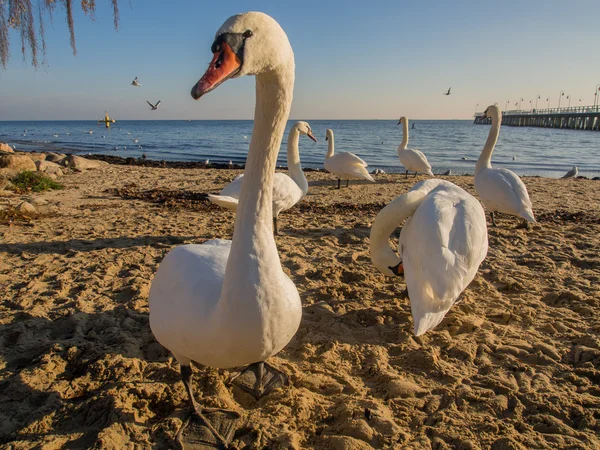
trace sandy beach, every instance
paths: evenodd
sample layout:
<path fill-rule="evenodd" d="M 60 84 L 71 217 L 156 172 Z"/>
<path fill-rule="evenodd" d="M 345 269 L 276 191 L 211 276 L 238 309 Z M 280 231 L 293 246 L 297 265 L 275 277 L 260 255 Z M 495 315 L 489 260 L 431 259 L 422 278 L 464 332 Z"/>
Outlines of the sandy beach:
<path fill-rule="evenodd" d="M 227 383 L 233 372 L 197 369 L 195 383 L 203 405 L 236 409 L 243 417 L 235 443 L 236 448 L 314 449 L 600 449 L 600 192 L 597 181 L 524 177 L 539 221 L 528 230 L 514 228 L 518 219 L 501 214 L 498 228 L 489 227 L 489 253 L 462 298 L 436 329 L 416 339 L 402 279 L 384 278 L 371 263 L 368 250 L 370 227 L 379 209 L 424 177 L 404 179 L 403 175 L 377 175 L 377 184 L 357 184 L 337 191 L 333 175 L 309 171 L 310 192 L 302 202 L 279 217 L 280 236 L 276 238 L 282 264 L 301 294 L 304 310 L 299 331 L 287 347 L 269 362 L 290 376 L 291 385 L 258 401 Z M 232 236 L 234 214 L 207 202 L 205 193 L 216 193 L 241 170 L 181 169 L 109 165 L 102 168 L 60 177 L 65 190 L 23 195 L 2 191 L 0 205 L 14 205 L 25 199 L 35 200 L 40 215 L 24 221 L 0 220 L 0 447 L 11 449 L 175 449 L 173 438 L 189 412 L 177 362 L 154 338 L 148 324 L 148 295 L 153 275 L 165 254 L 174 246 Z M 443 176 L 474 194 L 473 176 Z"/>

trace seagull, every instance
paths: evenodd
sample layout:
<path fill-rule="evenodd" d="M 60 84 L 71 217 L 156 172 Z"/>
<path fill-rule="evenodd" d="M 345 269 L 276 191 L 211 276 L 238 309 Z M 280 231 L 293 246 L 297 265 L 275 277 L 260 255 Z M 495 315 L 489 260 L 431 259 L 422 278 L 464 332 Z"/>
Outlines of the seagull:
<path fill-rule="evenodd" d="M 370 173 L 375 174 L 385 174 L 385 171 L 383 169 L 377 168 L 375 169 Z"/>
<path fill-rule="evenodd" d="M 137 87 L 141 87 L 141 84 L 139 84 L 137 75 L 133 81 L 132 81 L 131 85 Z"/>
<path fill-rule="evenodd" d="M 441 174 L 442 175 L 447 176 L 451 175 L 452 172 L 450 168 L 449 170 L 446 171 Z"/>
<path fill-rule="evenodd" d="M 443 95 L 451 95 L 451 87 L 450 87 L 447 92 L 443 93 Z"/>
<path fill-rule="evenodd" d="M 573 178 L 577 176 L 578 174 L 578 166 L 575 166 L 570 170 L 562 177 L 560 178 L 564 179 L 569 178 Z"/>
<path fill-rule="evenodd" d="M 512 159 L 515 160 L 517 159 L 515 155 L 514 154 Z"/>
<path fill-rule="evenodd" d="M 155 104 L 153 104 L 148 101 L 147 102 L 150 106 L 153 111 L 158 109 L 158 107 L 161 102 L 160 100 Z"/>
<path fill-rule="evenodd" d="M 133 141 L 134 143 L 138 143 L 139 140 L 138 139 L 134 139 Z"/>

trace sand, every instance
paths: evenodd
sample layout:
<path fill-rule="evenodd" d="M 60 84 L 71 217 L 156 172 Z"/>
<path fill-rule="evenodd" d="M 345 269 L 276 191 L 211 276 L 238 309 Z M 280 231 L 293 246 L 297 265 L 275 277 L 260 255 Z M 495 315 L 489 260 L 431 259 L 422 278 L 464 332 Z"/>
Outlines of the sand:
<path fill-rule="evenodd" d="M 283 266 L 300 291 L 304 307 L 302 323 L 294 339 L 271 363 L 289 375 L 292 385 L 258 401 L 226 383 L 233 372 L 197 369 L 195 379 L 202 405 L 237 409 L 244 417 L 235 442 L 236 448 L 401 449 L 600 449 L 600 254 L 600 186 L 596 180 L 525 178 L 539 223 L 528 230 L 514 228 L 518 220 L 501 214 L 498 228 L 489 228 L 490 250 L 475 279 L 437 329 L 417 338 L 412 335 L 412 318 L 402 279 L 384 278 L 371 264 L 368 251 L 370 224 L 382 206 L 416 182 L 399 175 L 379 175 L 377 185 L 355 184 L 337 191 L 331 174 L 311 172 L 309 195 L 293 210 L 280 214 L 280 236 L 276 238 Z M 176 448 L 173 438 L 189 411 L 177 363 L 154 339 L 148 324 L 148 293 L 152 278 L 162 258 L 173 246 L 232 236 L 233 214 L 206 202 L 204 193 L 217 191 L 240 171 L 205 169 L 168 169 L 109 165 L 103 169 L 62 177 L 66 190 L 35 194 L 41 216 L 30 221 L 0 222 L 0 447 L 9 449 Z M 472 176 L 444 177 L 474 193 Z M 30 196 L 3 195 L 0 205 Z"/>

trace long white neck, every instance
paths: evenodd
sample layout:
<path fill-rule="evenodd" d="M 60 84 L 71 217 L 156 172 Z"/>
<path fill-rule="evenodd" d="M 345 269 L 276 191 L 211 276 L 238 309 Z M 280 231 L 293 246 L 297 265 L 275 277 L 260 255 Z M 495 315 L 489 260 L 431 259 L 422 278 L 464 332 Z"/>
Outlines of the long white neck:
<path fill-rule="evenodd" d="M 406 119 L 402 121 L 403 129 L 403 137 L 401 142 L 398 148 L 398 152 L 407 148 L 409 137 L 409 129 L 408 120 Z"/>
<path fill-rule="evenodd" d="M 416 191 L 410 191 L 396 198 L 380 211 L 375 220 L 371 229 L 370 238 L 370 248 L 371 258 L 373 263 L 382 274 L 389 276 L 394 275 L 389 267 L 393 267 L 401 262 L 401 258 L 390 248 L 389 237 L 404 220 L 413 215 L 418 206 L 420 205 L 427 194 L 428 193 L 417 189 Z"/>
<path fill-rule="evenodd" d="M 331 157 L 334 153 L 334 137 L 333 133 L 330 133 L 328 136 L 328 151 L 326 157 L 326 159 Z"/>
<path fill-rule="evenodd" d="M 256 76 L 256 101 L 253 130 L 244 175 L 244 182 L 241 187 L 236 215 L 231 249 L 223 284 L 222 299 L 225 297 L 234 302 L 238 296 L 246 297 L 253 288 L 259 297 L 265 297 L 265 291 L 258 292 L 261 286 L 268 286 L 272 284 L 269 280 L 277 280 L 282 271 L 273 234 L 272 219 L 272 193 L 274 172 L 278 153 L 292 102 L 294 81 L 294 64 L 292 59 L 286 68 Z"/>
<path fill-rule="evenodd" d="M 287 163 L 290 176 L 299 187 L 305 194 L 308 192 L 308 182 L 302 170 L 299 153 L 299 143 L 300 133 L 298 129 L 294 126 L 289 133 L 287 147 Z"/>
<path fill-rule="evenodd" d="M 492 122 L 490 131 L 487 139 L 481 154 L 476 164 L 475 169 L 475 174 L 476 174 L 485 168 L 491 168 L 491 157 L 497 141 L 501 124 L 501 120 L 496 117 L 492 117 Z"/>

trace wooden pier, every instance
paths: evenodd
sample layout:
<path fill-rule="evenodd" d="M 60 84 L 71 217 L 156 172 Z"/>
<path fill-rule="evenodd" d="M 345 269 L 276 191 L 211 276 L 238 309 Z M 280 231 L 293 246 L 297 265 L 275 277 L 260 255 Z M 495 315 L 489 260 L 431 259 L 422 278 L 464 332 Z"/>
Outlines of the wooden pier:
<path fill-rule="evenodd" d="M 502 125 L 511 126 L 538 127 L 600 131 L 600 105 L 598 106 L 585 106 L 536 110 L 511 110 L 502 112 Z M 476 112 L 474 124 L 491 124 L 490 118 L 482 119 L 483 112 Z"/>

